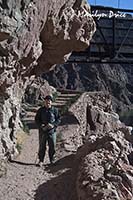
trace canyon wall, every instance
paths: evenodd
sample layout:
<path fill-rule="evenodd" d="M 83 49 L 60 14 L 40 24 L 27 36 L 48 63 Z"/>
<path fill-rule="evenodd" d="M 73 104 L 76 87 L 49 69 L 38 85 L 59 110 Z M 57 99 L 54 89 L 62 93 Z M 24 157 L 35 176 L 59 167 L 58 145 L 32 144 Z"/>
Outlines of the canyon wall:
<path fill-rule="evenodd" d="M 89 42 L 95 29 L 95 25 L 93 20 L 88 13 L 90 12 L 90 8 L 86 1 L 78 0 L 72 0 L 68 1 L 64 0 L 59 0 L 58 3 L 53 0 L 9 0 L 0 1 L 0 157 L 7 156 L 9 157 L 16 152 L 15 144 L 16 142 L 16 133 L 18 128 L 21 124 L 19 117 L 22 99 L 26 87 L 35 77 L 43 72 L 50 70 L 54 65 L 65 61 L 72 50 L 78 51 L 86 48 L 89 44 Z"/>

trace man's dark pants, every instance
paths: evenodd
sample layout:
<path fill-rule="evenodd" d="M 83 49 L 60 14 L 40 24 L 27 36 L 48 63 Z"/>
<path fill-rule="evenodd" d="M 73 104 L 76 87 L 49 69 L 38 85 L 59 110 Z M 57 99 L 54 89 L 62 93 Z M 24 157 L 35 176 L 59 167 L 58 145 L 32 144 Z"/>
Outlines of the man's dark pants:
<path fill-rule="evenodd" d="M 46 151 L 46 145 L 48 141 L 49 150 L 48 151 L 50 162 L 54 161 L 53 160 L 53 157 L 55 153 L 56 141 L 56 132 L 52 131 L 53 132 L 44 132 L 43 130 L 39 129 L 39 150 L 38 155 L 40 162 L 43 162 L 44 160 L 45 155 Z"/>

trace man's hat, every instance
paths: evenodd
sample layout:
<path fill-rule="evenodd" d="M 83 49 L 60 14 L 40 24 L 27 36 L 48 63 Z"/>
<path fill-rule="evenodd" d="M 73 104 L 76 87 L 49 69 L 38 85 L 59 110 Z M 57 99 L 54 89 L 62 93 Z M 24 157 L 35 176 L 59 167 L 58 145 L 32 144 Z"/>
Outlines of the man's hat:
<path fill-rule="evenodd" d="M 53 101 L 53 100 L 52 96 L 48 95 L 43 99 L 45 100 L 49 100 Z"/>

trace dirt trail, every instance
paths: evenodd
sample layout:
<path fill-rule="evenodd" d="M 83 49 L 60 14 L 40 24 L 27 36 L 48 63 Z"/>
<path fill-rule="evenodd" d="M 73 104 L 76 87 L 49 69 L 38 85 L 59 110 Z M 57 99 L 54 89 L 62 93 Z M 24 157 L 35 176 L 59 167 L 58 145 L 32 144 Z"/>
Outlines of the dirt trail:
<path fill-rule="evenodd" d="M 58 200 L 72 200 L 77 199 L 74 193 L 74 178 L 72 168 L 73 163 L 74 159 L 74 155 L 70 152 L 68 153 L 61 149 L 59 143 L 57 146 L 57 160 L 56 165 L 52 166 L 49 165 L 49 160 L 46 154 L 45 163 L 46 165 L 42 168 L 36 166 L 35 161 L 37 156 L 38 144 L 38 132 L 34 125 L 33 120 L 33 116 L 30 123 L 31 127 L 30 134 L 27 138 L 24 144 L 23 143 L 21 154 L 13 161 L 7 164 L 7 173 L 4 177 L 0 178 L 0 200 Z"/>

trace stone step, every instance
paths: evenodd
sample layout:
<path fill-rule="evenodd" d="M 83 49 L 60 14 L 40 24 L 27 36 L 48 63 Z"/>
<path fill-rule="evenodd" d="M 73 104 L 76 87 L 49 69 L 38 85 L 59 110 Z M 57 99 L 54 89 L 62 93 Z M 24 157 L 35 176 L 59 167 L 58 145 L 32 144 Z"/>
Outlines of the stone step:
<path fill-rule="evenodd" d="M 77 95 L 81 94 L 81 92 L 73 91 L 64 91 L 60 92 L 58 97 L 56 98 L 55 102 L 52 103 L 52 105 L 56 107 L 60 110 L 66 107 L 64 106 L 67 106 L 68 102 L 69 102 L 75 98 L 76 96 L 77 98 Z M 30 106 L 26 105 L 26 110 L 27 110 L 29 114 L 28 118 L 29 117 L 32 115 L 34 116 L 34 113 L 38 112 L 37 111 L 41 106 L 42 102 L 40 102 L 40 106 Z"/>
<path fill-rule="evenodd" d="M 57 105 L 61 106 L 59 105 L 63 106 L 66 105 L 66 102 L 58 103 L 59 102 L 55 102 L 51 104 L 54 106 L 59 106 Z"/>
<path fill-rule="evenodd" d="M 58 92 L 62 94 L 76 94 L 74 93 L 79 94 L 83 93 L 81 91 L 71 90 L 67 89 L 65 90 L 57 89 Z"/>
<path fill-rule="evenodd" d="M 60 101 L 67 100 L 68 100 L 72 98 L 73 97 L 68 96 L 62 97 L 64 96 L 58 96 L 56 99 L 56 101 L 60 100 L 58 101 L 62 100 Z"/>
<path fill-rule="evenodd" d="M 76 96 L 82 93 L 80 92 L 74 91 L 70 90 L 72 91 L 66 90 L 68 91 L 61 91 L 58 97 L 57 97 L 55 102 L 53 102 L 53 106 L 58 107 L 60 109 L 64 107 L 66 104 L 67 106 L 67 103 L 76 97 L 78 97 Z"/>
<path fill-rule="evenodd" d="M 61 101 L 63 102 L 57 101 L 55 102 L 53 102 L 52 105 L 64 105 L 68 102 L 66 101 Z"/>
<path fill-rule="evenodd" d="M 72 94 L 63 94 L 65 93 L 59 95 L 59 97 L 63 98 L 68 98 L 75 97 L 79 94 L 74 93 Z"/>

